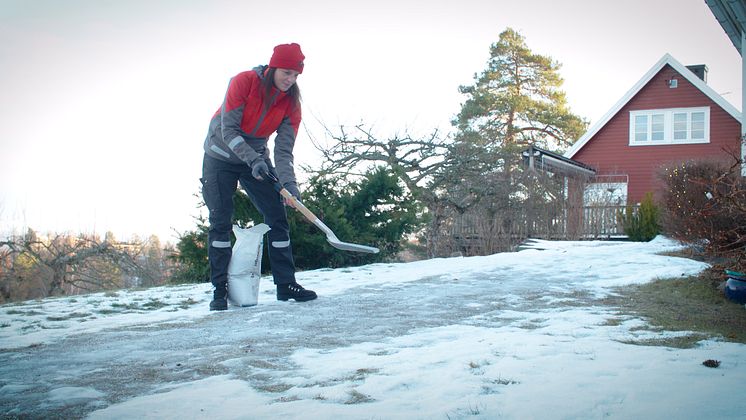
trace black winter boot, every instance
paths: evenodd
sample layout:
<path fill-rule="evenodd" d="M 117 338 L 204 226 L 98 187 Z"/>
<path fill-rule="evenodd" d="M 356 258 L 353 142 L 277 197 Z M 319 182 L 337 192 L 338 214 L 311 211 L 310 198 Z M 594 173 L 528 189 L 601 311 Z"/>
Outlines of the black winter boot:
<path fill-rule="evenodd" d="M 227 300 L 224 298 L 214 298 L 210 303 L 210 311 L 220 311 L 227 310 Z"/>
<path fill-rule="evenodd" d="M 209 305 L 210 311 L 218 311 L 227 310 L 227 301 L 226 297 L 227 295 L 227 291 L 226 287 L 217 287 L 214 291 L 213 299 Z"/>
<path fill-rule="evenodd" d="M 298 302 L 302 302 L 312 300 L 317 298 L 317 294 L 313 291 L 304 289 L 303 287 L 296 282 L 286 284 L 277 284 L 277 300 L 286 301 L 290 299 L 293 299 Z"/>

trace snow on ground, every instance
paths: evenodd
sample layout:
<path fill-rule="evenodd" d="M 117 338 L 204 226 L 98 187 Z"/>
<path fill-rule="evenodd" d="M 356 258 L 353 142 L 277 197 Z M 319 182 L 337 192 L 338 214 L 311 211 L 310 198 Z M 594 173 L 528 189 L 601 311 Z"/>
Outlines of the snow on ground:
<path fill-rule="evenodd" d="M 108 419 L 143 418 L 334 418 L 338 419 L 575 418 L 746 418 L 746 399 L 727 397 L 746 385 L 746 346 L 710 339 L 690 349 L 637 345 L 633 342 L 689 334 L 655 331 L 642 320 L 622 315 L 599 301 L 620 286 L 695 274 L 707 267 L 700 262 L 658 254 L 679 247 L 661 236 L 650 243 L 535 241 L 531 249 L 482 257 L 437 259 L 404 264 L 380 264 L 333 270 L 325 269 L 299 273 L 298 282 L 320 293 L 317 301 L 302 303 L 276 302 L 270 278 L 263 278 L 258 306 L 213 313 L 207 310 L 212 291 L 204 284 L 49 299 L 0 306 L 0 417 L 13 416 Z M 701 365 L 706 358 L 722 361 L 716 370 Z"/>

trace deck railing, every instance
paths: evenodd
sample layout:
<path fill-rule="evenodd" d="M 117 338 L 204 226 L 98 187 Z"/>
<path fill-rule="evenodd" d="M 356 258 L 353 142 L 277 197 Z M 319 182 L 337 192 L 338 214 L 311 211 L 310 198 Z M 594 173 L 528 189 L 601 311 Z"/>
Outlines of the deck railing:
<path fill-rule="evenodd" d="M 449 248 L 455 251 L 473 255 L 504 251 L 512 248 L 527 238 L 551 239 L 558 240 L 601 239 L 624 237 L 624 216 L 629 207 L 614 205 L 598 205 L 579 208 L 552 207 L 516 212 L 510 215 L 498 214 L 491 217 L 470 213 L 454 216 L 448 229 L 450 238 L 441 238 L 446 240 L 450 239 L 453 243 Z"/>

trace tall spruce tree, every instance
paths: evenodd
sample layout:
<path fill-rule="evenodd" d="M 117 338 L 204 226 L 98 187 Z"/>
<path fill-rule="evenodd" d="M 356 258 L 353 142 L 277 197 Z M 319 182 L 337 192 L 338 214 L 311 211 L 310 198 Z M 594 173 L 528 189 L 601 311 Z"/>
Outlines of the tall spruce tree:
<path fill-rule="evenodd" d="M 527 46 L 524 37 L 510 27 L 499 35 L 499 40 L 490 47 L 490 58 L 484 71 L 474 76 L 475 84 L 468 86 L 460 86 L 459 90 L 468 97 L 460 112 L 452 122 L 459 130 L 458 139 L 463 142 L 493 149 L 512 145 L 525 146 L 532 144 L 554 150 L 565 148 L 573 143 L 586 129 L 588 123 L 568 110 L 565 92 L 560 89 L 563 81 L 559 74 L 560 64 L 549 57 L 533 53 Z"/>
<path fill-rule="evenodd" d="M 587 122 L 571 112 L 567 105 L 565 93 L 560 89 L 563 81 L 558 72 L 561 65 L 549 57 L 533 53 L 526 44 L 524 37 L 510 27 L 499 35 L 499 40 L 490 46 L 490 58 L 484 71 L 474 75 L 474 85 L 458 87 L 467 98 L 459 113 L 451 122 L 457 129 L 455 136 L 455 144 L 446 160 L 451 168 L 449 177 L 452 190 L 471 197 L 470 202 L 504 200 L 508 197 L 516 195 L 514 186 L 515 172 L 521 161 L 520 152 L 530 144 L 554 151 L 561 151 L 575 141 L 587 129 Z"/>
<path fill-rule="evenodd" d="M 534 214 L 537 206 L 543 206 L 558 197 L 548 191 L 557 189 L 557 185 L 548 185 L 538 188 L 534 179 L 521 170 L 521 151 L 531 145 L 559 152 L 573 143 L 586 129 L 588 123 L 569 110 L 565 93 L 560 89 L 563 81 L 559 74 L 560 65 L 549 57 L 533 53 L 526 44 L 524 37 L 508 27 L 490 47 L 490 57 L 485 70 L 474 76 L 474 84 L 458 88 L 466 97 L 461 110 L 451 123 L 456 127 L 455 142 L 446 159 L 450 169 L 443 175 L 449 178 L 448 194 L 455 195 L 450 201 L 466 203 L 453 216 L 453 226 L 464 226 L 464 230 L 451 232 L 452 240 L 457 242 L 473 231 L 478 231 L 475 237 L 485 242 L 489 239 L 490 245 L 473 252 L 486 253 L 510 249 L 513 240 L 531 230 L 528 226 L 537 222 L 528 215 Z M 549 180 L 551 184 L 557 184 L 557 180 Z"/>

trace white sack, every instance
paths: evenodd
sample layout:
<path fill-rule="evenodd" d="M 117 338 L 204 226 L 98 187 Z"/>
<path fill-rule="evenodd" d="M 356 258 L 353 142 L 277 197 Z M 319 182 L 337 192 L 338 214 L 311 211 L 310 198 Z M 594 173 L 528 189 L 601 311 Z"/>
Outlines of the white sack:
<path fill-rule="evenodd" d="M 236 241 L 232 249 L 232 256 L 228 268 L 228 300 L 235 306 L 252 306 L 257 304 L 258 300 L 259 285 L 261 274 L 262 247 L 264 234 L 271 229 L 262 223 L 245 230 L 234 224 L 233 231 L 236 237 Z"/>

